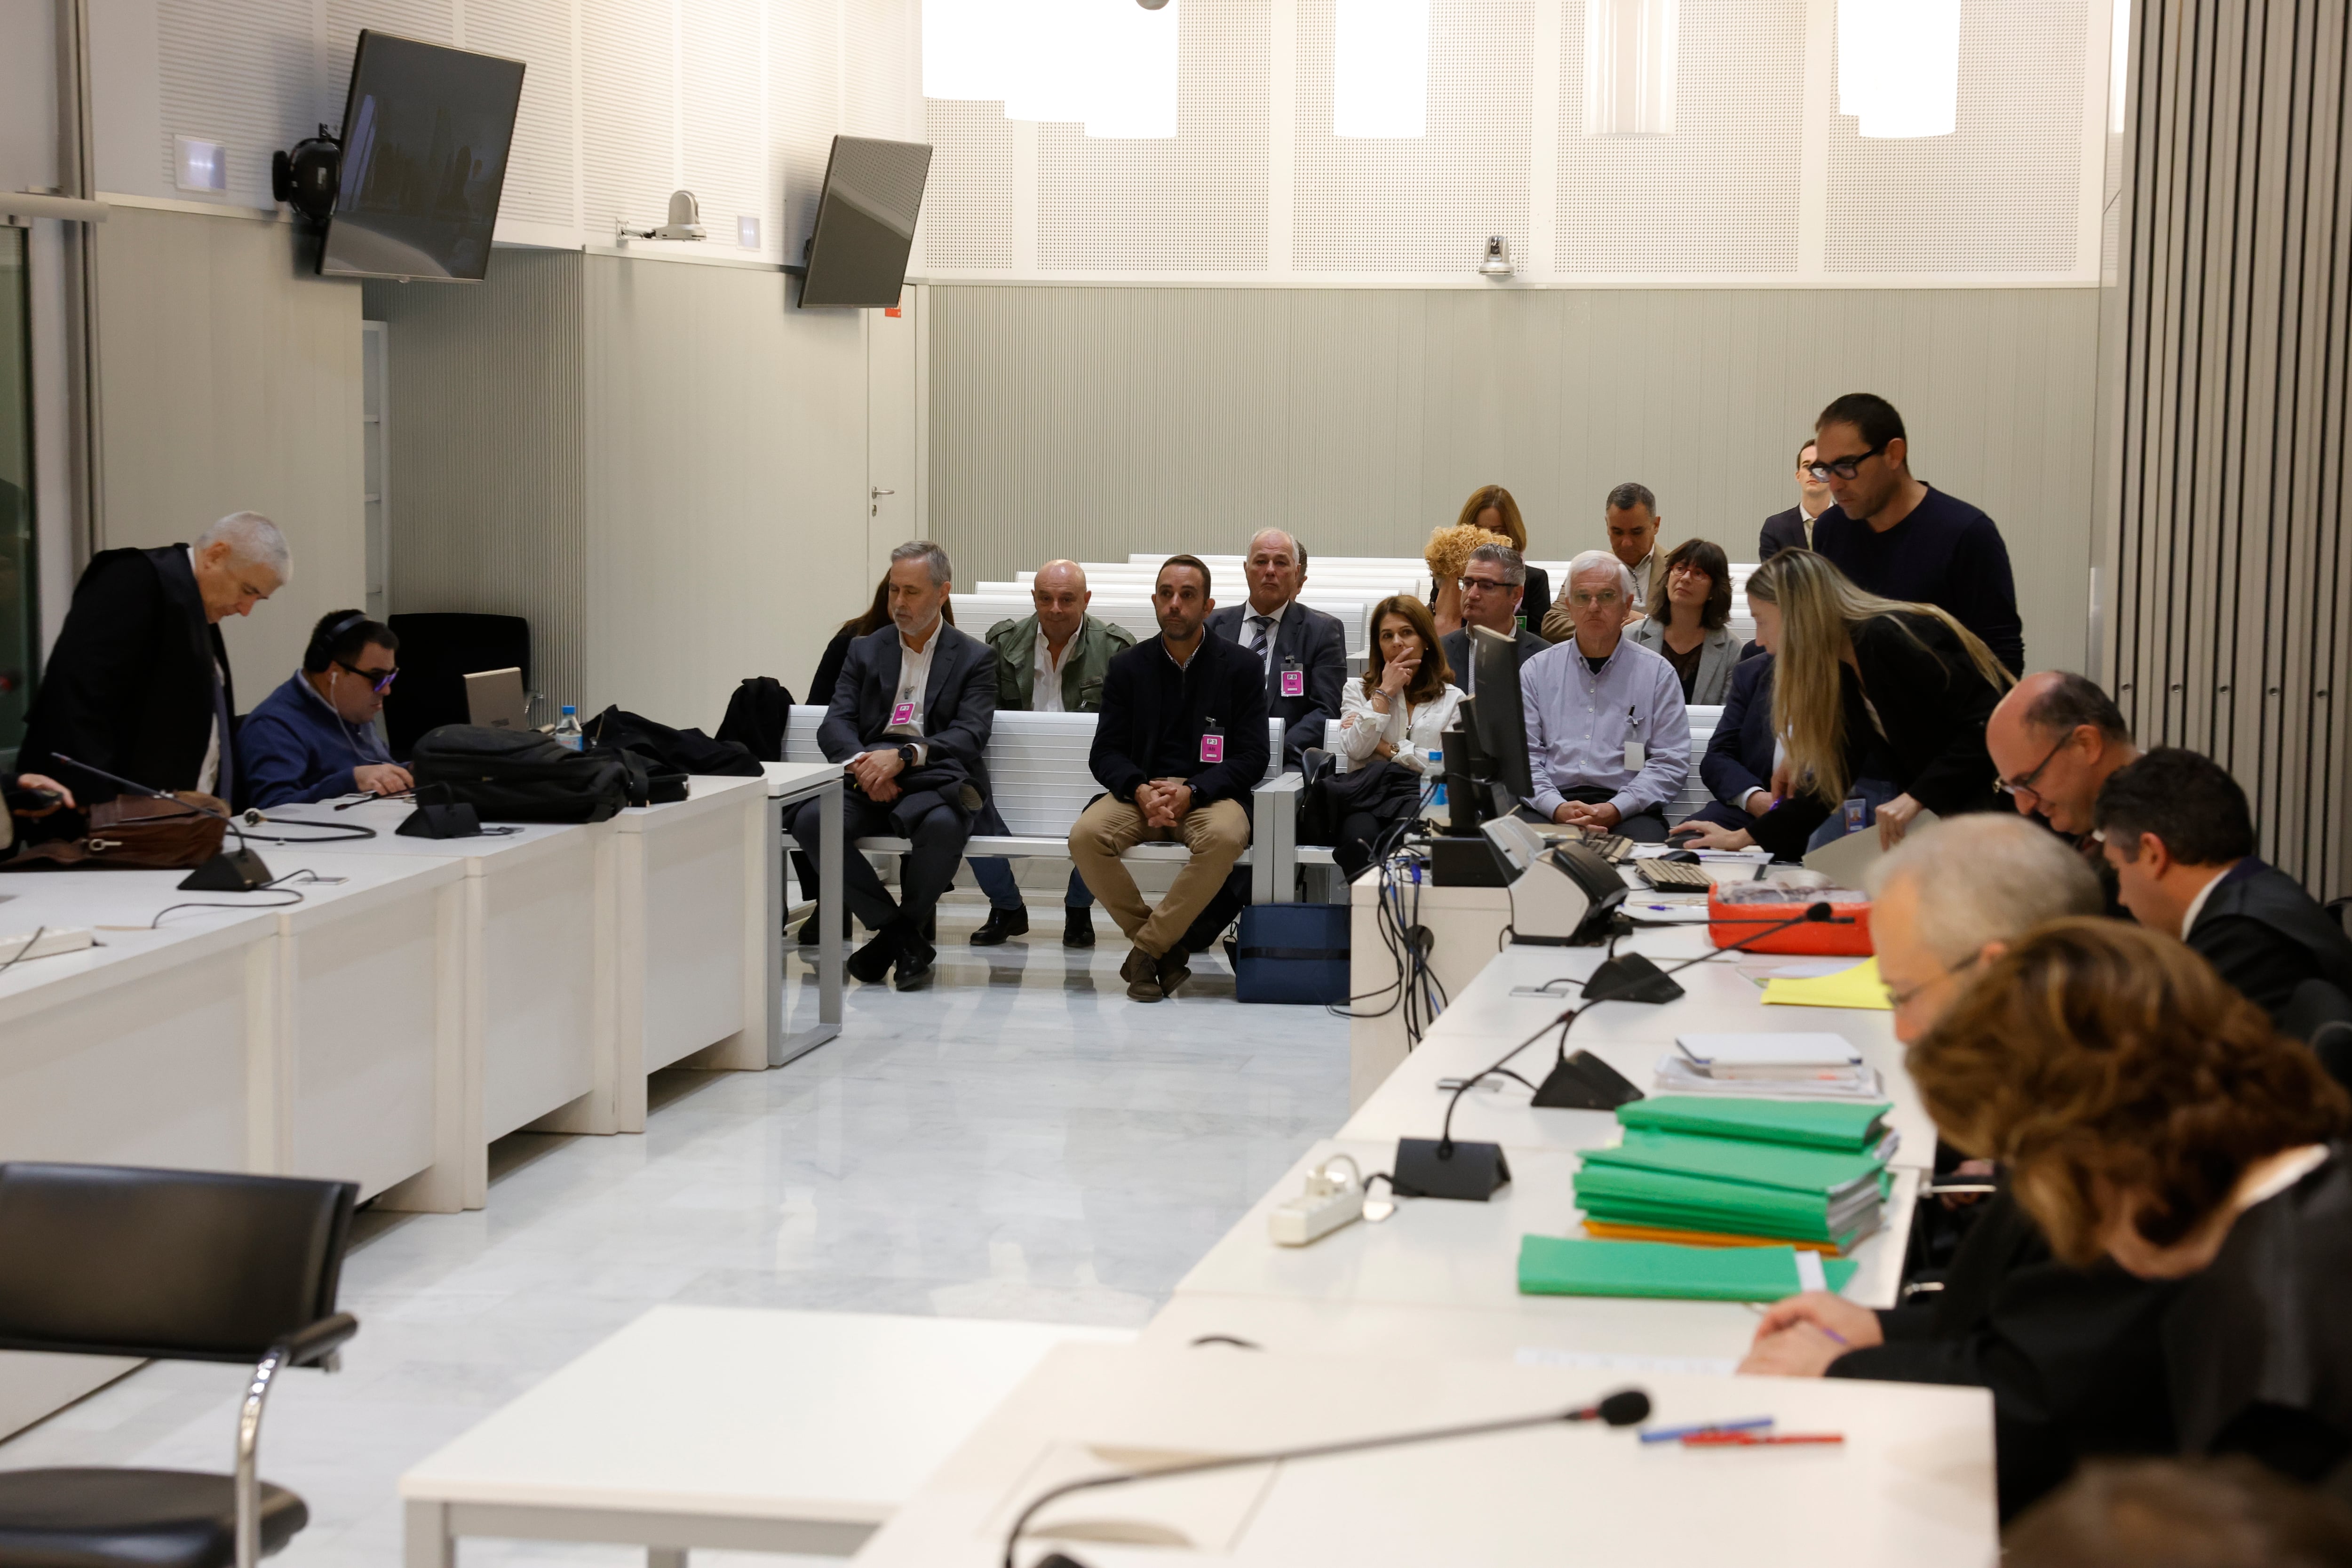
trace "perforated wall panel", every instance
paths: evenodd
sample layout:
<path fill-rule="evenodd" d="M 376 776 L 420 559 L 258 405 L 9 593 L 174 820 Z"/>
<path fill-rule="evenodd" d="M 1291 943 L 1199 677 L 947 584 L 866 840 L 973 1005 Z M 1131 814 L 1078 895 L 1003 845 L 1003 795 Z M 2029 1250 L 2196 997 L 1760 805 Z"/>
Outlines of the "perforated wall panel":
<path fill-rule="evenodd" d="M 227 150 L 228 189 L 202 197 L 258 206 L 270 205 L 269 156 L 316 131 L 319 74 L 310 0 L 159 0 L 157 13 L 163 127 L 159 148 L 163 190 L 173 190 L 175 135 L 222 142 Z"/>
<path fill-rule="evenodd" d="M 572 115 L 572 68 L 569 0 L 467 0 L 465 47 L 525 61 L 526 70 L 500 209 L 501 216 L 562 226 L 577 223 L 576 154 Z"/>
<path fill-rule="evenodd" d="M 898 140 L 917 139 L 921 135 L 912 110 L 919 90 L 919 35 L 911 0 L 843 0 L 843 101 L 841 129 L 846 134 Z"/>
<path fill-rule="evenodd" d="M 926 135 L 935 147 L 920 223 L 922 265 L 943 269 L 1009 268 L 1013 263 L 1013 132 L 997 102 L 924 100 Z"/>
<path fill-rule="evenodd" d="M 320 90 L 320 118 L 338 125 L 345 100 L 359 31 L 365 28 L 446 47 L 456 42 L 453 0 L 326 0 L 324 10 L 326 25 L 325 73 Z"/>
<path fill-rule="evenodd" d="M 663 222 L 674 182 L 677 148 L 671 7 L 644 4 L 644 0 L 582 0 L 583 142 L 586 196 L 583 228 L 610 244 L 616 218 L 638 224 Z"/>
<path fill-rule="evenodd" d="M 770 191 L 769 152 L 762 132 L 761 0 L 698 0 L 681 9 L 681 115 L 683 126 L 682 184 L 696 194 L 710 246 L 730 250 L 738 246 L 738 217 L 750 215 L 759 220 L 761 249 L 772 253 L 776 248 L 774 200 Z"/>
<path fill-rule="evenodd" d="M 2096 198 L 2095 187 L 2086 191 L 2082 147 L 2084 73 L 2088 0 L 1968 0 L 1962 8 L 1956 132 L 1949 136 L 1907 140 L 1863 140 L 1851 116 L 1831 120 L 1824 267 L 1828 272 L 2054 273 L 2075 268 L 2081 203 Z"/>
<path fill-rule="evenodd" d="M 1077 124 L 1041 124 L 1038 141 L 1038 258 L 1041 269 L 1234 272 L 1264 269 L 1266 258 L 1268 8 L 1263 0 L 1184 0 L 1179 18 L 1178 135 L 1171 139 L 1088 139 Z"/>
<path fill-rule="evenodd" d="M 835 20 L 832 0 L 771 0 L 769 19 L 771 184 L 777 190 L 782 219 L 776 247 L 784 259 L 797 262 L 813 227 L 832 136 L 838 122 L 838 79 L 835 66 Z"/>
<path fill-rule="evenodd" d="M 1527 248 L 1534 0 L 1432 0 L 1427 135 L 1420 140 L 1354 140 L 1332 135 L 1333 0 L 1298 0 L 1294 256 L 1298 271 L 1447 273 L 1474 269 L 1489 235 L 1508 236 L 1516 256 Z"/>
<path fill-rule="evenodd" d="M 1584 0 L 1565 0 L 1562 32 L 1556 266 L 1560 273 L 1788 273 L 1797 269 L 1803 124 L 1806 0 L 1680 0 L 1676 130 L 1671 138 L 1584 135 Z"/>

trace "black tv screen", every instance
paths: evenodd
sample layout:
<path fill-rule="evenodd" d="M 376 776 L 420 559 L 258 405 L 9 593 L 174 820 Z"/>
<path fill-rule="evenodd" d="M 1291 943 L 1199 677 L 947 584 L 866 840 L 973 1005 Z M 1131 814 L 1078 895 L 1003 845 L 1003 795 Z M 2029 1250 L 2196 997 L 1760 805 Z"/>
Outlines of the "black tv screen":
<path fill-rule="evenodd" d="M 932 151 L 929 144 L 835 136 L 809 250 L 800 301 L 802 307 L 892 307 L 898 304 Z"/>
<path fill-rule="evenodd" d="M 342 129 L 340 187 L 320 249 L 322 275 L 480 281 L 486 274 L 525 67 L 520 62 L 365 30 L 359 35 Z"/>

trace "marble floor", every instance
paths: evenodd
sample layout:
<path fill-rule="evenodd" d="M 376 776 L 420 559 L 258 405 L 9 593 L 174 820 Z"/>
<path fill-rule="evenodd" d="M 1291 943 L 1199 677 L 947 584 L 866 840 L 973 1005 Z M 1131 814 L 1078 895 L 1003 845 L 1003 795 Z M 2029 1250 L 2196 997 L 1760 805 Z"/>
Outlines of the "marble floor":
<path fill-rule="evenodd" d="M 943 906 L 939 986 L 922 994 L 850 985 L 843 1037 L 785 1068 L 763 1074 L 660 1073 L 646 1134 L 606 1138 L 517 1134 L 496 1146 L 488 1208 L 457 1215 L 367 1215 L 343 1274 L 342 1304 L 363 1321 L 340 1374 L 290 1373 L 271 1396 L 263 1472 L 307 1499 L 312 1523 L 276 1562 L 292 1568 L 392 1568 L 401 1558 L 395 1479 L 404 1468 L 654 1304 L 671 1301 L 1140 1325 L 1182 1275 L 1307 1145 L 1346 1119 L 1347 1024 L 1314 1007 L 1242 1007 L 1222 952 L 1194 959 L 1195 979 L 1173 1003 L 1131 1004 L 1117 973 L 1127 949 L 1099 912 L 1100 946 L 1065 951 L 1051 899 L 1037 899 L 1035 935 L 989 950 L 967 945 L 980 906 Z M 227 1469 L 238 1368 L 155 1363 L 0 1446 L 0 1469 L 76 1462 Z M 472 1542 L 460 1551 L 465 1568 L 515 1563 L 612 1565 L 643 1562 L 622 1549 Z M 793 959 L 795 991 L 809 966 Z"/>

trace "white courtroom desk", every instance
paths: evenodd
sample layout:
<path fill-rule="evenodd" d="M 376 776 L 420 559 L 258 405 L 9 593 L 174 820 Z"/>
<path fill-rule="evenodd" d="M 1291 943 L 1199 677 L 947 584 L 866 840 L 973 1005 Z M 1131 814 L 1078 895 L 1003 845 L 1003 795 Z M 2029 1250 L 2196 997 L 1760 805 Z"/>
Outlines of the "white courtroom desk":
<path fill-rule="evenodd" d="M 1381 932 L 1381 878 L 1368 872 L 1349 884 L 1351 961 L 1349 994 L 1361 999 L 1353 1004 L 1349 1033 L 1349 1106 L 1360 1108 L 1408 1055 L 1409 1040 L 1402 1008 L 1396 1005 L 1397 963 Z M 1396 887 L 1402 924 L 1422 926 L 1432 933 L 1426 963 L 1448 998 L 1458 998 L 1496 955 L 1510 917 L 1510 892 L 1505 888 L 1438 887 L 1425 880 Z"/>
<path fill-rule="evenodd" d="M 1094 1568 L 1129 1568 L 1206 1561 L 1248 1565 L 1510 1565 L 1592 1562 L 1700 1567 L 1986 1568 L 1998 1555 L 1990 1399 L 1983 1390 L 1844 1382 L 1640 1374 L 1385 1355 L 1360 1358 L 1200 1349 L 1059 1346 L 953 1454 L 858 1555 L 859 1568 L 996 1568 L 1013 1517 L 1053 1479 L 1117 1470 L 1097 1449 L 1238 1454 L 1570 1409 L 1627 1385 L 1648 1391 L 1655 1421 L 1672 1426 L 1771 1414 L 1782 1431 L 1843 1432 L 1842 1446 L 1709 1451 L 1639 1443 L 1633 1431 L 1578 1423 L 1082 1493 L 1040 1517 L 1158 1521 L 1200 1531 L 1194 1549 L 1026 1539 L 1015 1560 L 1026 1567 L 1058 1545 Z"/>
<path fill-rule="evenodd" d="M 766 994 L 772 999 L 766 1066 L 780 1066 L 837 1037 L 843 1021 L 844 946 L 838 923 L 820 931 L 815 952 L 818 978 L 815 1018 L 800 1017 L 798 1028 L 788 1028 L 782 993 L 785 970 L 785 913 L 782 817 L 787 807 L 811 798 L 820 802 L 817 894 L 825 909 L 844 909 L 842 881 L 845 773 L 840 763 L 762 763 L 768 794 L 765 825 L 769 900 L 762 929 L 770 934 Z"/>
<path fill-rule="evenodd" d="M 284 823 L 353 822 L 377 829 L 376 838 L 331 846 L 336 854 L 458 860 L 465 877 L 460 1005 L 464 1045 L 462 1205 L 471 1209 L 487 1202 L 488 1142 L 534 1122 L 549 1131 L 605 1133 L 619 1131 L 620 1076 L 614 1009 L 616 823 L 517 826 L 512 834 L 439 840 L 397 837 L 394 830 L 413 809 L 406 802 L 369 802 L 338 813 L 325 805 L 276 807 L 270 819 Z M 260 847 L 286 857 L 291 847 Z"/>
<path fill-rule="evenodd" d="M 693 1547 L 848 1555 L 898 1508 L 933 1469 L 1055 1344 L 1128 1342 L 1132 1331 L 1070 1325 L 667 1305 L 652 1310 L 403 1475 L 407 1568 L 452 1568 L 457 1538 L 472 1535 L 645 1545 L 655 1563 L 677 1562 Z"/>
<path fill-rule="evenodd" d="M 1727 953 L 1675 975 L 1687 994 L 1671 1004 L 1603 1003 L 1576 1021 L 1568 1037 L 1568 1050 L 1589 1049 L 1647 1094 L 1656 1092 L 1654 1068 L 1681 1033 L 1822 1031 L 1846 1037 L 1880 1073 L 1899 1143 L 1893 1165 L 1931 1168 L 1937 1134 L 1906 1074 L 1888 1011 L 1763 1005 L 1761 989 L 1739 969 L 1798 961 L 1784 955 Z M 1391 1145 L 1400 1135 L 1437 1137 L 1449 1097 L 1437 1081 L 1475 1074 L 1571 1005 L 1580 994 L 1572 984 L 1557 986 L 1559 1000 L 1512 994 L 1513 988 L 1586 976 L 1606 957 L 1602 949 L 1513 946 L 1494 960 L 1438 1019 L 1423 1042 L 1349 1118 L 1339 1136 Z M 1463 1096 L 1453 1122 L 1454 1137 L 1500 1142 L 1511 1149 L 1590 1147 L 1613 1137 L 1615 1118 L 1607 1112 L 1535 1109 L 1528 1088 L 1503 1079 L 1497 1088 L 1477 1087 Z M 1711 950 L 1702 926 L 1643 931 L 1620 944 L 1619 952 L 1639 951 L 1664 967 Z M 1511 1068 L 1538 1085 L 1557 1058 L 1556 1029 L 1513 1058 Z"/>

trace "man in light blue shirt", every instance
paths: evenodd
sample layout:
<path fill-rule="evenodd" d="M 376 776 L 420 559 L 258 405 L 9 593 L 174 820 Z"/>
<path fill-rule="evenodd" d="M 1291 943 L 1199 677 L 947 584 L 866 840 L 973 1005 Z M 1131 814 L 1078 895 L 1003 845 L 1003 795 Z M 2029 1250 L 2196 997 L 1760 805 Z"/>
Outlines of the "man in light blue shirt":
<path fill-rule="evenodd" d="M 1573 623 L 1573 636 L 1530 658 L 1520 668 L 1525 731 L 1535 793 L 1528 804 L 1536 814 L 1552 822 L 1603 829 L 1643 842 L 1662 842 L 1666 830 L 1662 807 L 1677 795 L 1689 771 L 1689 729 L 1678 679 L 1668 661 L 1623 636 L 1625 609 L 1633 595 L 1632 574 L 1613 554 L 1597 551 L 1581 553 L 1570 563 L 1564 599 Z"/>

